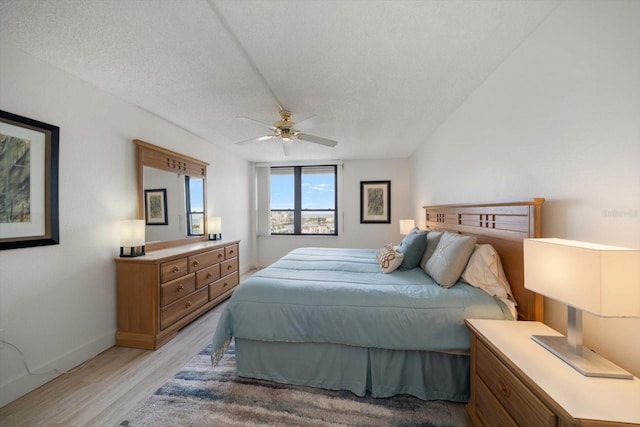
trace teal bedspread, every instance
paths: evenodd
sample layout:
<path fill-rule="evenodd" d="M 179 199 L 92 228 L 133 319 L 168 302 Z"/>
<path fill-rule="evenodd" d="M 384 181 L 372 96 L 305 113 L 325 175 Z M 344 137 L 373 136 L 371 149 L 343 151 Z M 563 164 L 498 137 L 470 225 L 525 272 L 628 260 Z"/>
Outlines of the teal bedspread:
<path fill-rule="evenodd" d="M 212 359 L 215 364 L 232 337 L 269 342 L 307 342 L 340 344 L 362 347 L 396 350 L 418 350 L 456 352 L 467 352 L 470 345 L 469 333 L 464 323 L 464 318 L 511 319 L 509 312 L 503 304 L 480 289 L 461 282 L 448 289 L 439 286 L 419 268 L 383 274 L 375 258 L 376 250 L 365 249 L 302 248 L 294 250 L 269 267 L 259 271 L 238 286 L 223 311 L 213 338 Z"/>

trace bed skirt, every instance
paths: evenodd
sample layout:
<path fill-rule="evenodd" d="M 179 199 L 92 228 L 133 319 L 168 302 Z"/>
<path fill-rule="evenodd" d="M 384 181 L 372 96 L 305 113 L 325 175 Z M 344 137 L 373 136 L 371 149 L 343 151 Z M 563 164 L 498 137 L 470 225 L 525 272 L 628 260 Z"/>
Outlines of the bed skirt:
<path fill-rule="evenodd" d="M 276 342 L 267 342 L 234 338 L 238 376 L 268 380 L 280 383 L 300 385 L 336 390 L 348 390 L 359 396 L 363 396 L 368 392 L 374 397 L 382 398 L 400 394 L 408 394 L 424 400 L 444 400 L 456 402 L 468 402 L 470 392 L 470 363 L 468 355 L 409 350 L 390 350 L 333 344 Z"/>

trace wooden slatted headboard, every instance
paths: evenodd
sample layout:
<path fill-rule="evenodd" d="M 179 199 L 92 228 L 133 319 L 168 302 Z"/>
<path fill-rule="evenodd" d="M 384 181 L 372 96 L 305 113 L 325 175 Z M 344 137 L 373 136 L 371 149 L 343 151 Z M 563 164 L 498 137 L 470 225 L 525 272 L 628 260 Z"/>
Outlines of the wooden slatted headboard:
<path fill-rule="evenodd" d="M 524 288 L 523 240 L 529 238 L 540 237 L 540 208 L 544 202 L 544 198 L 535 198 L 529 201 L 524 201 L 482 204 L 458 204 L 431 206 L 424 206 L 426 213 L 426 226 L 432 230 L 445 231 L 475 236 L 478 244 L 492 244 L 500 255 L 504 270 L 517 303 L 518 314 L 519 320 L 543 320 L 543 297 Z"/>

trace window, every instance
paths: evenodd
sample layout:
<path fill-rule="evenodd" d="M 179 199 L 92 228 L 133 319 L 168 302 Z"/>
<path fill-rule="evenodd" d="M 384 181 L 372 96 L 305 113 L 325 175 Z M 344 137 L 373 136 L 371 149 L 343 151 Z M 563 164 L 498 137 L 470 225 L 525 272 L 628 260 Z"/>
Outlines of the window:
<path fill-rule="evenodd" d="M 187 219 L 187 236 L 193 236 L 204 235 L 204 179 L 200 178 L 193 178 L 187 175 L 185 178 L 186 199 Z"/>
<path fill-rule="evenodd" d="M 313 166 L 271 167 L 270 172 L 270 233 L 278 235 L 337 235 L 337 178 L 337 168 L 334 164 L 327 166 Z"/>

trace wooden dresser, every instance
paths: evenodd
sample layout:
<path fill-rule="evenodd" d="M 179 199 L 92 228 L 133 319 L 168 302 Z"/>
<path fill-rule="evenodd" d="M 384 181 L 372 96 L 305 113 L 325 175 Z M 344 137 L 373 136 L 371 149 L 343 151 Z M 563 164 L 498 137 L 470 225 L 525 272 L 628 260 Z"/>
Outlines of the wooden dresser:
<path fill-rule="evenodd" d="M 149 252 L 145 256 L 134 258 L 117 258 L 117 331 L 116 342 L 118 346 L 142 348 L 155 350 L 173 338 L 181 328 L 230 296 L 239 282 L 239 241 L 218 242 L 212 241 L 201 241 L 197 243 Z"/>
<path fill-rule="evenodd" d="M 588 377 L 584 376 L 531 339 L 530 335 L 560 335 L 555 331 L 540 322 L 522 321 L 486 320 L 473 319 L 465 321 L 472 331 L 471 352 L 471 399 L 467 406 L 468 415 L 475 426 L 556 426 L 560 427 L 579 426 L 640 426 L 640 378 L 630 380 Z"/>

